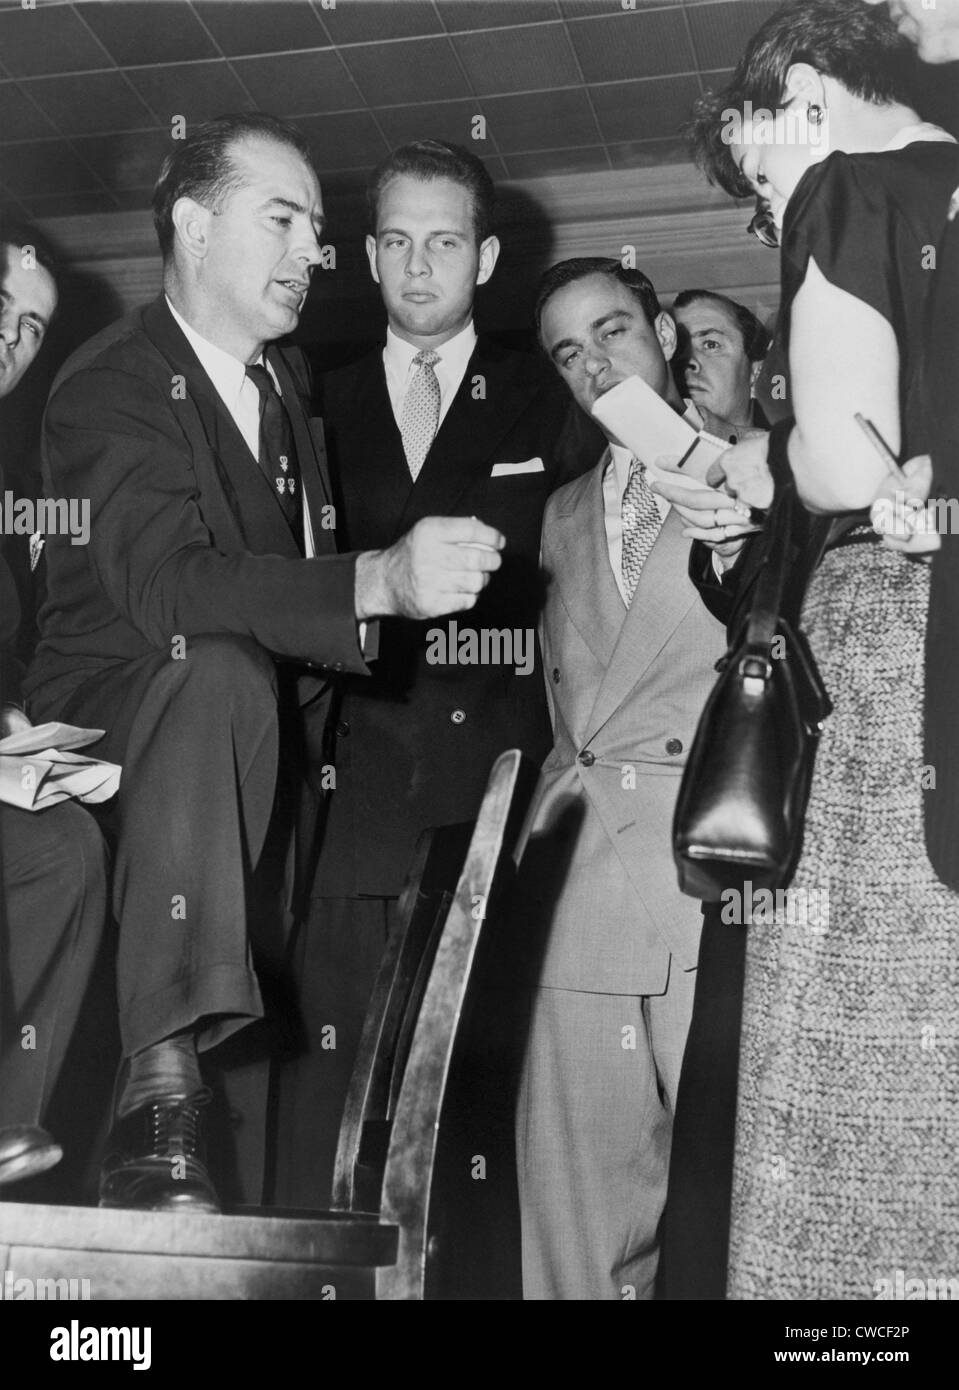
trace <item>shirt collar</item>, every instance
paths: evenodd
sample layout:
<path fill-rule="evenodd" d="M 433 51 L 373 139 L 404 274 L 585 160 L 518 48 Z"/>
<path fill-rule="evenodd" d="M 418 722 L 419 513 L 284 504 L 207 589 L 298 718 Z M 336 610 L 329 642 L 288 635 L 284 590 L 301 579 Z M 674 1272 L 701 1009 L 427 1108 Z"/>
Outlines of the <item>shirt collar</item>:
<path fill-rule="evenodd" d="M 169 297 L 165 296 L 167 306 L 217 391 L 225 401 L 236 400 L 246 380 L 246 364 L 200 335 L 189 325 L 172 304 Z M 262 353 L 259 362 L 263 361 Z"/>
<path fill-rule="evenodd" d="M 956 143 L 955 139 L 950 133 L 940 126 L 929 122 L 914 122 L 901 128 L 896 133 L 880 152 L 902 149 L 913 143 L 920 142 L 931 142 Z"/>
<path fill-rule="evenodd" d="M 477 337 L 474 324 L 472 319 L 460 332 L 436 349 L 440 359 L 437 367 L 447 369 L 450 373 L 463 372 L 476 345 Z M 401 338 L 388 326 L 384 358 L 388 366 L 404 376 L 409 372 L 414 359 L 421 349 Z"/>

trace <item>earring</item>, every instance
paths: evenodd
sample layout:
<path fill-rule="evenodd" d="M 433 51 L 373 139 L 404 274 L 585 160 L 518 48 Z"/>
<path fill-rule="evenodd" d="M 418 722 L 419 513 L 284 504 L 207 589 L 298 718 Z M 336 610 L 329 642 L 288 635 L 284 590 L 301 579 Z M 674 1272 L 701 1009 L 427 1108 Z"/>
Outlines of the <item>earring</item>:
<path fill-rule="evenodd" d="M 822 107 L 817 104 L 811 104 L 807 111 L 807 118 L 811 125 L 818 126 L 822 124 L 824 117 L 824 112 Z"/>

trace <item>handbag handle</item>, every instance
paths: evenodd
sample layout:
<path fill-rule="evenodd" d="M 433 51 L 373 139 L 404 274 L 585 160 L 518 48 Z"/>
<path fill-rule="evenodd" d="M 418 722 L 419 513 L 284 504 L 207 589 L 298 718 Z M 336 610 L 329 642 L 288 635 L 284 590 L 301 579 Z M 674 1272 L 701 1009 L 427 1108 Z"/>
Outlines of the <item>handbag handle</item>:
<path fill-rule="evenodd" d="M 767 517 L 763 535 L 763 551 L 750 605 L 745 636 L 745 650 L 740 663 L 740 673 L 747 682 L 764 683 L 772 673 L 771 651 L 781 620 L 783 596 L 791 551 L 790 546 L 796 502 L 795 485 L 789 470 L 787 447 L 789 429 L 774 429 L 769 436 L 770 471 L 777 480 L 774 502 Z M 759 684 L 751 688 L 758 694 Z"/>

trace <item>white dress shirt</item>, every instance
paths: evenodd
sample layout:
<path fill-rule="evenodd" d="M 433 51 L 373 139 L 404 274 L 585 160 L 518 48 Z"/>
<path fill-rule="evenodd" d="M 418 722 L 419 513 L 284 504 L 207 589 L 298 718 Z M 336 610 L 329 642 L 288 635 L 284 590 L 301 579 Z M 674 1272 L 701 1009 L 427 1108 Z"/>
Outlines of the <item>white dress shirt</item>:
<path fill-rule="evenodd" d="M 181 329 L 246 443 L 255 462 L 259 456 L 260 414 L 260 397 L 256 387 L 246 373 L 246 364 L 200 335 L 184 320 L 165 295 L 167 305 L 175 321 Z M 316 554 L 308 502 L 305 492 L 301 490 L 304 532 L 304 554 L 308 559 Z M 261 354 L 258 364 L 265 365 L 281 398 L 282 394 L 277 377 L 269 363 Z"/>
<path fill-rule="evenodd" d="M 477 339 L 472 319 L 463 330 L 436 349 L 440 360 L 433 365 L 440 388 L 440 400 L 439 429 L 462 382 Z M 421 349 L 401 338 L 388 327 L 383 359 L 387 390 L 397 426 L 400 427 L 406 394 L 413 377 L 418 369 L 412 364 Z"/>

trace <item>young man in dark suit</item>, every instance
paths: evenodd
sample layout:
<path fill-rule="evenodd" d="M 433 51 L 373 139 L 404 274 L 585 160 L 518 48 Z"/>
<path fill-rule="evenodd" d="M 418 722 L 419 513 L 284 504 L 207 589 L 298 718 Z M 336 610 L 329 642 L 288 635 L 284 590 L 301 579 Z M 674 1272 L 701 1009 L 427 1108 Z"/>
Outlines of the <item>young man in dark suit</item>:
<path fill-rule="evenodd" d="M 501 535 L 476 521 L 428 518 L 377 552 L 338 554 L 321 431 L 303 402 L 308 388 L 300 356 L 272 345 L 296 327 L 319 251 L 324 209 L 308 148 L 297 131 L 265 115 L 219 117 L 193 131 L 166 159 L 154 195 L 155 223 L 164 260 L 164 291 L 157 301 L 98 335 L 73 355 L 54 385 L 45 421 L 44 476 L 52 495 L 90 499 L 91 533 L 87 548 L 54 536 L 47 542 L 48 598 L 41 615 L 41 641 L 25 686 L 32 714 L 108 730 L 96 751 L 124 765 L 116 815 L 115 913 L 119 923 L 118 987 L 124 1064 L 118 1079 L 114 1128 L 101 1176 L 102 1205 L 196 1211 L 219 1209 L 202 1150 L 201 1121 L 205 1098 L 197 1056 L 263 1014 L 248 930 L 249 887 L 270 835 L 279 837 L 297 797 L 304 724 L 324 718 L 332 672 L 368 675 L 369 623 L 395 613 L 420 618 L 470 607 L 500 561 Z"/>
<path fill-rule="evenodd" d="M 397 149 L 372 175 L 368 191 L 371 230 L 366 252 L 388 316 L 385 345 L 324 379 L 324 418 L 332 471 L 350 547 L 388 546 L 422 516 L 479 517 L 507 536 L 504 564 L 469 617 L 438 624 L 401 620 L 381 624 L 379 662 L 372 682 L 348 681 L 335 723 L 337 781 L 322 846 L 317 891 L 323 895 L 323 926 L 305 942 L 307 976 L 330 979 L 328 961 L 342 953 L 353 962 L 355 995 L 324 997 L 315 1010 L 318 1021 L 337 1026 L 337 1051 L 322 1049 L 318 1033 L 300 1080 L 331 1109 L 328 1122 L 295 1106 L 289 1123 L 312 1126 L 317 1138 L 297 1145 L 308 1158 L 287 1199 L 323 1201 L 333 1153 L 317 1153 L 316 1142 L 341 1107 L 364 1005 L 417 837 L 427 828 L 474 819 L 491 766 L 500 752 L 517 746 L 539 763 L 551 741 L 535 632 L 542 596 L 537 558 L 544 501 L 561 479 L 591 466 L 596 442 L 578 459 L 574 417 L 562 388 L 538 357 L 500 347 L 473 327 L 474 296 L 493 274 L 501 246 L 492 229 L 494 187 L 481 161 L 467 149 L 427 139 Z M 491 648 L 488 634 L 509 632 L 512 646 Z"/>

